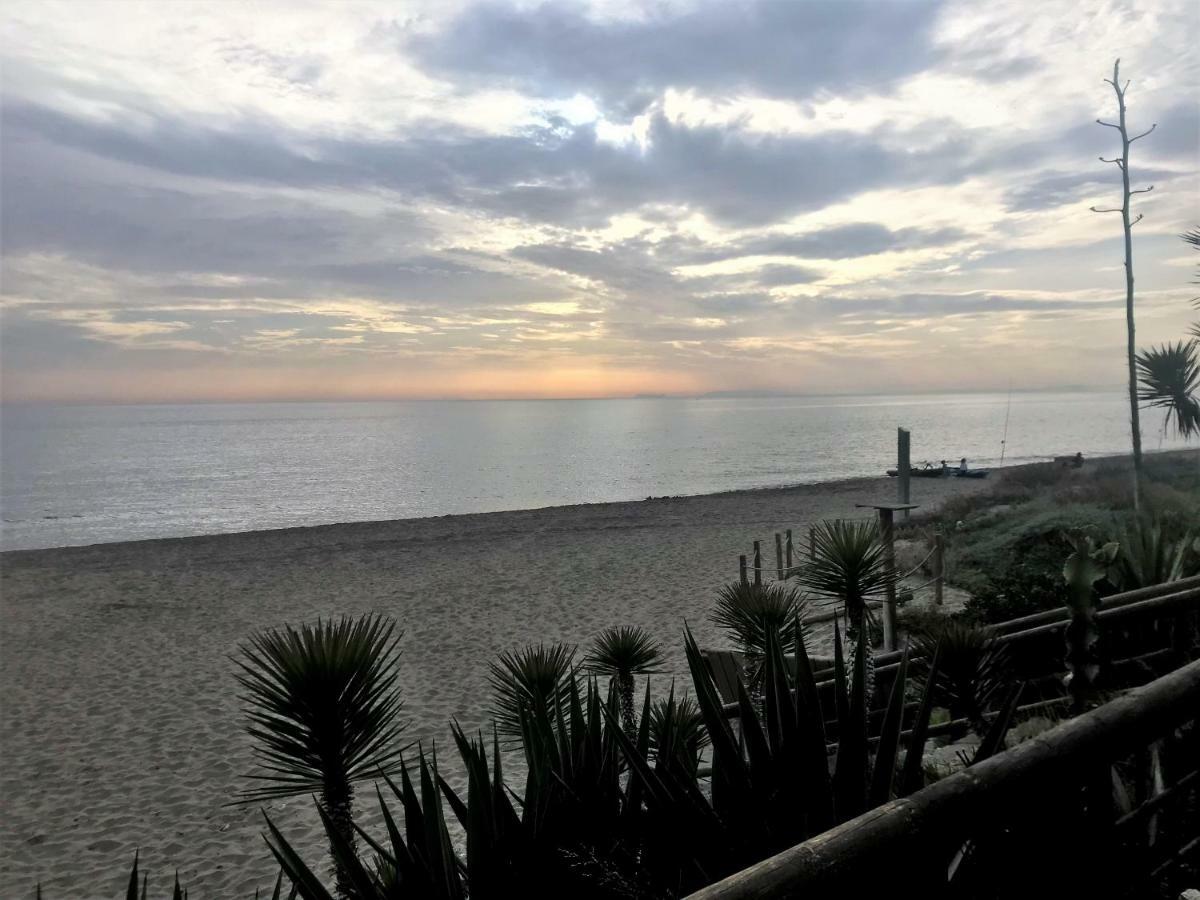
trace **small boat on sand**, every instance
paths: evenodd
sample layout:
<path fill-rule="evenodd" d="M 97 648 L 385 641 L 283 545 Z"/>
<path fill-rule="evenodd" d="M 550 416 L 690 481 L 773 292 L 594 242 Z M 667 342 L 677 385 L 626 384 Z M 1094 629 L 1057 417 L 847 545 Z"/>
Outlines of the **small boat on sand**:
<path fill-rule="evenodd" d="M 985 478 L 989 475 L 991 469 L 984 469 L 959 469 L 953 470 L 953 474 L 957 477 L 978 479 Z"/>
<path fill-rule="evenodd" d="M 922 467 L 914 467 L 910 468 L 910 476 L 918 478 L 940 478 L 948 471 L 943 467 L 928 464 Z M 887 469 L 886 474 L 891 477 L 897 477 L 899 473 L 898 469 Z"/>

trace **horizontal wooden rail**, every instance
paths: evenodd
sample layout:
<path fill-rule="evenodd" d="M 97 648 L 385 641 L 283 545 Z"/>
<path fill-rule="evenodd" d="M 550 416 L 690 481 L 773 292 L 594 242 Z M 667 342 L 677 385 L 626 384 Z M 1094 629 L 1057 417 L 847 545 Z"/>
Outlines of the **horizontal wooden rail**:
<path fill-rule="evenodd" d="M 944 779 L 908 797 L 895 800 L 690 895 L 692 900 L 767 900 L 771 898 L 800 897 L 811 900 L 877 895 L 881 888 L 880 873 L 911 869 L 916 861 L 927 859 L 965 837 L 963 823 L 982 822 L 1005 811 L 1025 809 L 1030 816 L 1044 813 L 1033 799 L 1044 786 L 1077 776 L 1082 766 L 1114 761 L 1200 716 L 1200 661 L 1195 661 L 998 755 Z M 905 885 L 923 895 L 915 878 Z"/>

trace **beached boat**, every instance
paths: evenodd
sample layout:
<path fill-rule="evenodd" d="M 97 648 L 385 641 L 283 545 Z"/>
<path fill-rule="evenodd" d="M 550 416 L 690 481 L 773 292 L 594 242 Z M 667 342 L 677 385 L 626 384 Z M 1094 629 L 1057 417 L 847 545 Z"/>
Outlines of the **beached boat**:
<path fill-rule="evenodd" d="M 914 467 L 910 469 L 910 476 L 921 478 L 937 478 L 941 477 L 945 474 L 946 470 L 941 467 L 935 466 L 926 466 L 921 468 Z M 887 469 L 886 474 L 891 477 L 897 477 L 899 473 L 897 469 Z"/>
<path fill-rule="evenodd" d="M 990 474 L 990 469 L 967 469 L 965 470 L 958 469 L 953 470 L 955 477 L 974 478 L 985 478 Z"/>

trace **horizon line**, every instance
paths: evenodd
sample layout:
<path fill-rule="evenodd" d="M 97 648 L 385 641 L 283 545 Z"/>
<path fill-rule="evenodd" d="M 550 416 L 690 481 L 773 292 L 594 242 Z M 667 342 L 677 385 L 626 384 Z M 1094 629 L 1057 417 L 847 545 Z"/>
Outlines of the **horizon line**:
<path fill-rule="evenodd" d="M 1124 389 L 1125 385 L 1084 385 L 1074 384 L 1035 387 L 947 388 L 892 391 L 807 392 L 766 389 L 733 389 L 691 393 L 647 392 L 585 396 L 461 396 L 315 397 L 210 398 L 192 398 L 149 400 L 83 399 L 0 399 L 0 407 L 141 406 L 213 405 L 246 405 L 284 403 L 304 404 L 329 403 L 476 402 L 546 402 L 644 400 L 666 400 L 781 398 L 877 397 L 951 395 L 1062 393 L 1105 393 Z"/>

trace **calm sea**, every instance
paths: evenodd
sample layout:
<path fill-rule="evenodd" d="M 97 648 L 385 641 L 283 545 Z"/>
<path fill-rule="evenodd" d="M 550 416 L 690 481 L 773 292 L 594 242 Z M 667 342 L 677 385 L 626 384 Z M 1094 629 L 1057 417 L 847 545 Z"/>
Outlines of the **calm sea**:
<path fill-rule="evenodd" d="M 1128 450 L 1127 414 L 1121 393 L 1012 394 L 968 394 L 897 396 L 438 402 L 288 403 L 208 405 L 6 407 L 0 415 L 0 545 L 8 550 L 354 521 L 415 517 L 711 492 L 880 474 L 894 462 L 896 426 L 911 428 L 914 461 L 968 458 L 972 465 L 997 465 L 1008 412 L 1007 464 L 1067 453 L 1118 453 Z M 1148 449 L 1177 446 L 1159 437 L 1157 415 L 1145 417 Z"/>

